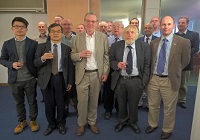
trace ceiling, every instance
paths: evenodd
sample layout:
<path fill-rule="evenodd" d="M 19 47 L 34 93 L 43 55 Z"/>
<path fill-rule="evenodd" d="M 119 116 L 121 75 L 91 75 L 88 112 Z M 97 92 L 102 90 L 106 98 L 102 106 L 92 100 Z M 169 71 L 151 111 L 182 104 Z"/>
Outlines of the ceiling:
<path fill-rule="evenodd" d="M 141 16 L 141 14 L 142 0 L 101 0 L 101 10 L 100 19 L 103 20 L 112 20 L 112 21 L 120 19 L 131 18 L 135 17 L 137 15 Z M 195 19 L 200 18 L 200 0 L 161 0 L 161 13 L 160 17 L 167 15 L 169 15 L 175 17 L 175 18 L 180 16 L 185 15 L 189 17 L 191 19 Z"/>

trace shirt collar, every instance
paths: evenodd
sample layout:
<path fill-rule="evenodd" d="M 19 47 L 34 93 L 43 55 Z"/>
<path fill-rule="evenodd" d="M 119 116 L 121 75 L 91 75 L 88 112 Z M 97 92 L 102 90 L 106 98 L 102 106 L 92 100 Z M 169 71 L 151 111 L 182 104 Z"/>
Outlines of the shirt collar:
<path fill-rule="evenodd" d="M 14 37 L 16 41 L 22 41 L 26 39 L 26 35 L 22 40 L 19 40 L 15 37 Z"/>
<path fill-rule="evenodd" d="M 61 42 L 60 42 L 55 45 L 59 46 L 61 45 Z M 54 44 L 51 40 L 51 45 L 52 47 L 55 43 Z"/>
<path fill-rule="evenodd" d="M 90 36 L 87 34 L 87 31 L 86 33 L 86 37 L 92 37 L 91 38 L 95 37 L 95 32 Z"/>

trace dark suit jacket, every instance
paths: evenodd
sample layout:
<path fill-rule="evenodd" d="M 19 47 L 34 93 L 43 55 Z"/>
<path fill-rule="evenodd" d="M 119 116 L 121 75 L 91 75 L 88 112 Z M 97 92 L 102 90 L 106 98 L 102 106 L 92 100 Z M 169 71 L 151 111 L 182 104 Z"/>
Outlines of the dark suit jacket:
<path fill-rule="evenodd" d="M 171 48 L 169 56 L 168 65 L 168 76 L 170 80 L 171 84 L 173 90 L 176 91 L 179 89 L 181 82 L 181 75 L 183 68 L 185 68 L 188 64 L 190 60 L 190 49 L 191 51 L 190 43 L 188 39 L 185 39 L 176 35 L 173 35 L 173 39 L 171 44 Z M 151 66 L 151 74 L 153 74 L 155 66 L 157 59 L 157 52 L 159 44 L 161 37 L 159 37 L 151 42 L 150 46 L 152 55 Z"/>
<path fill-rule="evenodd" d="M 198 52 L 199 50 L 199 33 L 188 30 L 187 29 L 187 33 L 185 35 L 181 35 L 177 33 L 175 33 L 175 34 L 187 39 L 189 39 L 191 44 L 191 56 L 190 63 L 182 70 L 193 70 L 193 58 L 194 54 Z"/>
<path fill-rule="evenodd" d="M 12 68 L 13 62 L 17 62 L 19 59 L 15 43 L 15 39 L 13 38 L 9 40 L 4 42 L 1 53 L 0 62 L 2 65 L 8 68 L 8 82 L 9 84 L 13 84 L 16 80 L 17 76 L 17 70 L 16 70 Z M 26 37 L 25 41 L 25 45 L 26 65 L 30 74 L 32 74 L 35 78 L 37 75 L 37 70 L 35 66 L 34 67 L 34 62 L 35 54 L 38 43 L 35 41 L 27 37 Z"/>
<path fill-rule="evenodd" d="M 151 60 L 150 52 L 150 48 L 147 43 L 146 43 L 142 41 L 136 40 L 135 43 L 137 59 L 137 66 L 139 73 L 139 77 L 140 77 L 142 81 L 144 86 L 146 85 L 149 79 L 150 69 L 150 58 Z M 123 40 L 112 44 L 111 46 L 110 55 L 110 60 L 111 68 L 115 71 L 110 75 L 112 76 L 111 89 L 114 90 L 116 86 L 119 79 L 120 74 L 121 70 L 118 69 L 117 65 L 119 62 L 123 62 L 123 57 L 125 46 L 125 41 Z"/>
<path fill-rule="evenodd" d="M 37 50 L 35 57 L 35 62 L 34 60 L 35 65 L 38 69 L 38 86 L 39 86 L 43 89 L 45 89 L 47 86 L 51 76 L 52 68 L 52 60 L 47 60 L 43 63 L 41 59 L 41 56 L 45 53 L 49 52 L 51 49 L 51 41 L 44 43 L 38 45 Z M 70 57 L 71 48 L 69 46 L 62 44 L 61 45 L 61 60 L 63 72 L 63 76 L 65 81 L 65 86 L 67 86 L 67 84 L 71 84 L 72 85 L 74 81 L 74 69 L 72 61 Z"/>
<path fill-rule="evenodd" d="M 139 37 L 138 40 L 145 42 L 147 41 L 144 40 L 145 36 L 141 36 L 143 37 Z M 159 37 L 152 35 L 152 40 L 150 41 L 152 41 L 157 38 Z"/>

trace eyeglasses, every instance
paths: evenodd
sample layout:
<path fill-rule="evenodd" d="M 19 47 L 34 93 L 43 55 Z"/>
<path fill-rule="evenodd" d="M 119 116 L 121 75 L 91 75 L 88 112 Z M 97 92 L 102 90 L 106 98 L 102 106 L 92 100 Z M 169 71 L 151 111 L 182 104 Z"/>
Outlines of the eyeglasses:
<path fill-rule="evenodd" d="M 59 34 L 63 32 L 60 30 L 57 31 L 53 30 L 49 32 L 53 34 L 58 33 Z"/>
<path fill-rule="evenodd" d="M 91 22 L 93 24 L 96 22 L 98 21 L 92 20 L 94 21 L 90 20 L 86 20 L 85 18 L 85 20 L 87 23 Z"/>
<path fill-rule="evenodd" d="M 24 29 L 27 27 L 25 26 L 13 25 L 15 26 L 11 26 L 15 28 L 16 29 L 20 29 L 18 28 Z"/>

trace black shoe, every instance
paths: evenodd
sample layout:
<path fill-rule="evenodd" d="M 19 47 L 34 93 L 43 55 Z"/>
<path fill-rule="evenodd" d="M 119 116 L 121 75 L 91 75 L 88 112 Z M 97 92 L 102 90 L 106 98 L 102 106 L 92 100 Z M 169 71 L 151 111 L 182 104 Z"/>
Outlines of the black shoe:
<path fill-rule="evenodd" d="M 127 122 L 125 122 L 123 123 L 116 124 L 118 125 L 115 127 L 115 132 L 121 132 L 126 125 L 127 127 Z"/>
<path fill-rule="evenodd" d="M 145 132 L 147 133 L 151 133 L 155 131 L 158 127 L 154 127 L 148 126 Z"/>
<path fill-rule="evenodd" d="M 138 106 L 138 109 L 140 109 L 144 106 L 142 105 Z"/>
<path fill-rule="evenodd" d="M 66 127 L 64 126 L 60 126 L 59 129 L 59 133 L 63 135 L 66 134 Z"/>
<path fill-rule="evenodd" d="M 162 132 L 161 137 L 161 139 L 169 139 L 171 137 L 172 133 L 170 133 Z"/>
<path fill-rule="evenodd" d="M 72 106 L 76 105 L 75 104 L 74 100 L 71 98 L 69 100 L 69 104 Z"/>
<path fill-rule="evenodd" d="M 130 127 L 131 126 L 133 131 L 137 134 L 141 134 L 139 133 L 141 132 L 139 126 L 137 124 L 131 125 L 130 123 Z"/>
<path fill-rule="evenodd" d="M 112 112 L 110 111 L 106 111 L 104 114 L 104 118 L 105 120 L 109 120 L 111 118 L 112 114 Z"/>
<path fill-rule="evenodd" d="M 179 102 L 181 103 L 178 103 L 180 107 L 185 108 L 183 109 L 187 108 L 186 104 L 183 102 Z"/>
<path fill-rule="evenodd" d="M 43 135 L 44 133 L 44 136 L 47 136 L 52 133 L 53 129 L 54 128 L 48 128 L 44 131 Z"/>

